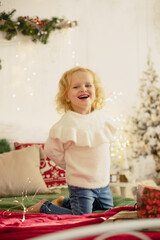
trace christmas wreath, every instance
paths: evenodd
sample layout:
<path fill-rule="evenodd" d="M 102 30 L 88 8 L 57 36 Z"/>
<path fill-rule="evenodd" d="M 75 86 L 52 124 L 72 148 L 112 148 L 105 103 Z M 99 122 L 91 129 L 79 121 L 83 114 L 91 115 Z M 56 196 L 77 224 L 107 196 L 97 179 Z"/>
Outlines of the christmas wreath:
<path fill-rule="evenodd" d="M 16 10 L 15 9 L 8 13 L 4 12 L 0 12 L 0 31 L 2 31 L 6 33 L 5 37 L 7 40 L 11 40 L 14 36 L 20 33 L 26 36 L 30 36 L 31 37 L 33 42 L 35 42 L 39 41 L 44 44 L 46 44 L 49 36 L 51 32 L 55 30 L 59 30 L 65 28 L 72 28 L 76 26 L 77 26 L 77 21 L 71 21 L 54 17 L 53 17 L 49 20 L 48 18 L 40 20 L 39 17 L 31 18 L 28 16 L 19 16 L 16 21 L 15 19 L 14 21 L 11 19 L 13 15 Z"/>

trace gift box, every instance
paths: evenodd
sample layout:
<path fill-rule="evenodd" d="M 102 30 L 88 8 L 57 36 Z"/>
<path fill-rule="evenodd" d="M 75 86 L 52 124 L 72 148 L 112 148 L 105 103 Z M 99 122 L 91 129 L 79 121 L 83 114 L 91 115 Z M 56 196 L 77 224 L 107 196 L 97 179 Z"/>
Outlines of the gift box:
<path fill-rule="evenodd" d="M 153 187 L 140 184 L 139 183 L 137 190 L 137 216 L 140 218 L 160 218 L 160 188 L 158 187 Z"/>

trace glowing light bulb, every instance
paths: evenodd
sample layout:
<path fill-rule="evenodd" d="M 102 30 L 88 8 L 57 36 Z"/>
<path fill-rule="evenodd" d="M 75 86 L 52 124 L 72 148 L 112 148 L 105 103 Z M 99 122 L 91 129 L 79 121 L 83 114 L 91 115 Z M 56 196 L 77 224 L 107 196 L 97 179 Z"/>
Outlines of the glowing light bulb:
<path fill-rule="evenodd" d="M 27 69 L 27 67 L 24 67 L 24 71 L 28 70 Z"/>
<path fill-rule="evenodd" d="M 72 58 L 75 58 L 75 51 L 72 51 Z"/>
<path fill-rule="evenodd" d="M 15 92 L 13 95 L 12 93 L 12 97 L 15 98 L 16 96 Z"/>
<path fill-rule="evenodd" d="M 17 107 L 17 111 L 20 111 L 20 107 Z"/>
<path fill-rule="evenodd" d="M 109 102 L 107 101 L 113 102 L 112 98 L 108 98 L 104 101 Z"/>

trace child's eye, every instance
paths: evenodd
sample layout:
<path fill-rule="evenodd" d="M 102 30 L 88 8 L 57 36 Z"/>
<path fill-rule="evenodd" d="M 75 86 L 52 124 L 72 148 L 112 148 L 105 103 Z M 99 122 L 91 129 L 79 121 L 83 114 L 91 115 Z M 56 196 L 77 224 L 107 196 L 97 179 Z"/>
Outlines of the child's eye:
<path fill-rule="evenodd" d="M 86 88 L 91 87 L 93 86 L 90 84 L 86 84 L 85 87 L 88 87 Z"/>
<path fill-rule="evenodd" d="M 79 87 L 77 86 L 72 87 L 75 89 L 76 89 Z"/>

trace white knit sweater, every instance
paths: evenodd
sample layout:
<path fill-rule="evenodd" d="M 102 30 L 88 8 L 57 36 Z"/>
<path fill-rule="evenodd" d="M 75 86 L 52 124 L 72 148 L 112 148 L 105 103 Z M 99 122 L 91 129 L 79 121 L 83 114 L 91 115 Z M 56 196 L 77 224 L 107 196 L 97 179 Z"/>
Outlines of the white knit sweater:
<path fill-rule="evenodd" d="M 69 185 L 85 188 L 98 188 L 106 186 L 109 182 L 110 168 L 110 160 L 109 143 L 112 139 L 116 129 L 110 120 L 106 118 L 106 113 L 102 110 L 95 110 L 94 112 L 84 115 L 71 111 L 69 111 L 62 116 L 62 117 L 51 129 L 44 149 L 47 156 L 52 160 L 60 167 L 66 170 L 66 180 Z"/>

